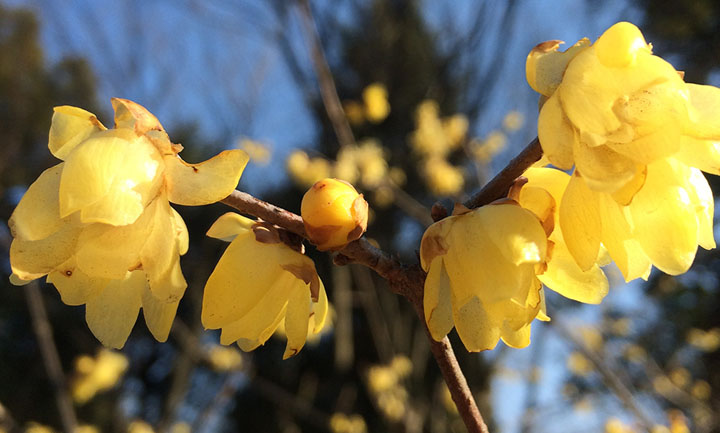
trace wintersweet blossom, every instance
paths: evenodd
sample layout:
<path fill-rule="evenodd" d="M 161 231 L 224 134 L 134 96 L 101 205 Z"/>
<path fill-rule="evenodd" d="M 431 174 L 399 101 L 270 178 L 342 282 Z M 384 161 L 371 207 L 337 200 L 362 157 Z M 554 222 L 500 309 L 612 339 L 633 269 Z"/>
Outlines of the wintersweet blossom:
<path fill-rule="evenodd" d="M 424 304 L 425 318 L 432 337 L 439 342 L 454 326 L 468 351 L 492 350 L 500 339 L 510 346 L 518 348 L 526 347 L 530 341 L 530 324 L 538 315 L 542 317 L 543 299 L 541 284 L 535 275 L 543 269 L 548 258 L 548 244 L 547 235 L 540 221 L 532 212 L 521 207 L 515 202 L 508 202 L 490 205 L 470 211 L 462 208 L 453 215 L 430 226 L 422 237 L 420 255 L 422 268 L 428 272 L 424 290 Z"/>
<path fill-rule="evenodd" d="M 201 322 L 206 329 L 222 329 L 220 342 L 225 345 L 236 342 L 243 351 L 250 351 L 266 343 L 283 320 L 287 342 L 284 359 L 297 354 L 305 344 L 309 332 L 318 333 L 323 327 L 328 309 L 328 301 L 323 284 L 317 274 L 313 261 L 303 254 L 282 242 L 278 230 L 270 224 L 251 220 L 234 213 L 226 213 L 218 219 L 208 231 L 207 236 L 231 242 L 208 279 L 204 291 Z"/>
<path fill-rule="evenodd" d="M 304 225 L 310 241 L 320 250 L 339 250 L 349 243 L 361 237 L 367 228 L 368 210 L 368 203 L 355 189 L 351 184 L 338 179 L 328 178 L 317 182 L 309 189 L 303 197 L 301 204 L 301 213 Z"/>
<path fill-rule="evenodd" d="M 538 134 L 545 154 L 551 163 L 562 169 L 576 168 L 587 186 L 594 191 L 609 193 L 621 192 L 626 205 L 643 182 L 647 165 L 673 155 L 683 163 L 720 175 L 720 147 L 716 144 L 720 138 L 720 88 L 685 83 L 681 74 L 663 59 L 654 55 L 637 27 L 627 22 L 621 22 L 611 26 L 593 45 L 585 38 L 564 52 L 558 52 L 559 41 L 549 41 L 536 46 L 528 56 L 526 66 L 527 79 L 532 88 L 541 93 L 541 108 L 538 126 Z"/>
<path fill-rule="evenodd" d="M 180 215 L 170 207 L 169 202 L 185 205 L 201 205 L 215 202 L 227 196 L 235 188 L 248 158 L 242 150 L 226 151 L 201 164 L 187 164 L 177 155 L 183 146 L 172 143 L 158 120 L 142 106 L 128 100 L 112 99 L 115 115 L 115 128 L 107 130 L 93 114 L 79 108 L 66 106 L 55 107 L 48 143 L 50 151 L 63 162 L 48 169 L 31 185 L 10 218 L 9 225 L 14 239 L 10 248 L 11 282 L 21 284 L 45 276 L 59 291 L 64 302 L 70 305 L 86 305 L 86 319 L 91 330 L 104 345 L 119 348 L 123 346 L 142 308 L 148 328 L 159 342 L 166 340 L 180 299 L 185 291 L 186 283 L 180 268 L 179 257 L 188 249 L 188 232 Z"/>

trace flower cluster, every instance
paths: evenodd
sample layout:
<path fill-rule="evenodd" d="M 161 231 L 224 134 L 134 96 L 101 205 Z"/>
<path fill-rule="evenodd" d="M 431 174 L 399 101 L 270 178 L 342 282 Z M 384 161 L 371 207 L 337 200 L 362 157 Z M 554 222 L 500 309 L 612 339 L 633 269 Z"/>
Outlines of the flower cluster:
<path fill-rule="evenodd" d="M 103 344 L 117 348 L 123 347 L 142 307 L 148 328 L 160 342 L 167 338 L 180 299 L 187 285 L 180 269 L 179 257 L 188 249 L 188 232 L 180 215 L 170 207 L 169 202 L 185 205 L 203 205 L 218 201 L 230 194 L 237 184 L 248 158 L 242 150 L 226 151 L 201 164 L 187 164 L 178 155 L 183 146 L 172 143 L 158 120 L 142 106 L 128 100 L 113 99 L 115 128 L 107 130 L 93 114 L 79 108 L 64 106 L 55 108 L 48 144 L 50 151 L 63 162 L 45 171 L 29 188 L 8 221 L 14 238 L 10 252 L 13 283 L 20 284 L 45 276 L 58 289 L 64 302 L 70 305 L 86 305 L 86 319 L 91 330 Z"/>

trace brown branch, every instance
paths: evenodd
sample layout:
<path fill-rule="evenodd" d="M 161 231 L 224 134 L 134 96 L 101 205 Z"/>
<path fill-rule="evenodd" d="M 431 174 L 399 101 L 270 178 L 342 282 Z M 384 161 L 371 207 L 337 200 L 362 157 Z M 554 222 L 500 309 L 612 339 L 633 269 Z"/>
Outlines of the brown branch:
<path fill-rule="evenodd" d="M 467 207 L 473 209 L 492 202 L 498 199 L 505 197 L 510 187 L 515 179 L 523 174 L 523 172 L 542 157 L 542 151 L 538 137 L 531 142 L 514 158 L 510 161 L 506 167 L 489 182 L 477 193 L 463 204 Z"/>
<path fill-rule="evenodd" d="M 73 433 L 77 427 L 77 420 L 74 410 L 72 400 L 68 391 L 66 378 L 63 372 L 56 345 L 53 340 L 52 330 L 37 281 L 32 281 L 27 286 L 25 292 L 34 331 L 36 335 L 47 374 L 54 389 L 56 402 L 64 431 L 68 433 Z"/>

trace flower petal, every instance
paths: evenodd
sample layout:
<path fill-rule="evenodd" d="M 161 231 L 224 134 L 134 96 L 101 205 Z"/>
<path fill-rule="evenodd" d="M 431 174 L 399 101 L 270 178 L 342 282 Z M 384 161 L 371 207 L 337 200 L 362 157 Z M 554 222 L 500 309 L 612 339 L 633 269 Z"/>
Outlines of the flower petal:
<path fill-rule="evenodd" d="M 582 270 L 589 270 L 597 261 L 600 244 L 602 226 L 597 207 L 598 193 L 589 189 L 582 178 L 576 171 L 571 178 L 561 202 L 559 212 L 559 219 L 562 235 L 568 250 Z"/>
<path fill-rule="evenodd" d="M 528 263 L 535 264 L 545 261 L 547 253 L 547 236 L 537 217 L 530 211 L 519 206 L 518 205 L 489 205 L 478 219 L 477 224 L 483 224 L 490 239 L 501 252 L 506 260 L 515 265 L 519 265 Z"/>
<path fill-rule="evenodd" d="M 239 234 L 248 232 L 252 230 L 252 226 L 256 224 L 257 221 L 244 217 L 234 212 L 227 212 L 217 219 L 206 233 L 207 236 L 225 241 L 230 242 Z"/>
<path fill-rule="evenodd" d="M 165 156 L 166 170 L 166 184 L 170 201 L 177 204 L 191 206 L 205 205 L 216 202 L 228 196 L 234 190 L 249 159 L 244 151 L 235 149 L 224 151 L 207 161 L 197 164 L 189 164 L 176 156 Z"/>
<path fill-rule="evenodd" d="M 13 273 L 23 280 L 30 280 L 38 278 L 52 271 L 71 257 L 80 236 L 80 225 L 68 223 L 61 227 L 58 231 L 44 239 L 35 241 L 27 241 L 17 238 L 12 241 L 10 249 L 10 262 Z"/>
<path fill-rule="evenodd" d="M 298 278 L 293 284 L 288 301 L 285 319 L 285 328 L 287 339 L 287 343 L 283 359 L 287 359 L 297 354 L 302 348 L 306 342 L 308 331 L 308 325 L 311 312 L 310 288 Z"/>
<path fill-rule="evenodd" d="M 181 256 L 187 253 L 189 246 L 189 236 L 186 224 L 180 214 L 176 210 L 171 207 L 173 218 L 173 227 L 175 231 L 175 237 L 176 239 L 178 252 Z"/>
<path fill-rule="evenodd" d="M 609 284 L 606 276 L 596 263 L 585 272 L 579 267 L 563 242 L 556 242 L 553 250 L 552 257 L 548 264 L 547 269 L 542 275 L 538 275 L 538 279 L 549 288 L 570 299 L 589 304 L 599 304 L 609 291 Z"/>
<path fill-rule="evenodd" d="M 58 190 L 64 163 L 60 163 L 44 171 L 30 186 L 8 220 L 8 225 L 14 238 L 30 241 L 34 241 L 44 239 L 59 230 L 64 223 L 59 213 Z"/>
<path fill-rule="evenodd" d="M 103 345 L 118 349 L 123 347 L 137 319 L 141 304 L 142 293 L 146 286 L 145 274 L 141 271 L 135 271 L 128 274 L 126 278 L 112 281 L 106 286 L 104 290 L 86 303 L 86 318 L 89 328 L 95 336 Z"/>
<path fill-rule="evenodd" d="M 81 305 L 86 303 L 99 294 L 109 284 L 110 280 L 102 278 L 91 277 L 82 272 L 77 266 L 75 257 L 73 256 L 47 275 L 47 281 L 55 286 L 59 293 L 63 302 L 68 305 Z"/>
<path fill-rule="evenodd" d="M 687 87 L 690 97 L 690 120 L 685 132 L 687 134 L 700 139 L 707 139 L 716 141 L 720 140 L 720 89 L 714 86 L 704 85 L 700 85 L 688 83 Z"/>
<path fill-rule="evenodd" d="M 222 326 L 221 339 L 221 344 L 228 344 L 241 339 L 260 342 L 262 345 L 274 332 L 280 322 L 277 317 L 281 314 L 285 315 L 288 300 L 294 285 L 298 281 L 296 277 L 288 272 L 281 272 L 272 284 L 262 287 L 266 295 L 251 305 L 247 312 L 238 319 Z M 307 323 L 305 329 L 307 333 Z"/>
<path fill-rule="evenodd" d="M 576 145 L 574 149 L 574 154 L 576 166 L 576 170 L 581 173 L 588 187 L 596 191 L 611 193 L 616 191 L 624 186 L 632 180 L 638 170 L 637 164 L 630 159 L 616 152 L 608 146 L 604 145 L 594 147 L 590 147 L 581 142 Z"/>
<path fill-rule="evenodd" d="M 424 286 L 424 297 L 423 302 L 425 319 L 431 336 L 437 341 L 441 341 L 452 329 L 454 325 L 453 318 L 450 281 L 444 266 L 442 257 L 438 257 L 431 263 Z"/>
<path fill-rule="evenodd" d="M 150 131 L 165 131 L 156 117 L 145 108 L 136 102 L 120 98 L 112 98 L 111 102 L 115 113 L 114 118 L 115 128 L 122 129 L 128 129 L 133 131 L 138 135 L 142 135 Z"/>
<path fill-rule="evenodd" d="M 609 254 L 620 270 L 624 277 L 626 282 L 639 278 L 646 280 L 650 273 L 652 265 L 650 260 L 642 249 L 639 243 L 633 239 L 630 226 L 620 205 L 608 195 L 600 194 L 599 200 L 599 213 L 602 223 L 602 242 Z"/>
<path fill-rule="evenodd" d="M 327 316 L 329 308 L 329 305 L 326 291 L 321 279 L 318 278 L 319 286 L 319 294 L 318 301 L 313 303 L 311 306 L 313 314 L 313 325 L 312 331 L 315 335 L 320 332 L 324 326 Z"/>
<path fill-rule="evenodd" d="M 453 314 L 456 330 L 467 350 L 471 352 L 475 352 L 492 349 L 496 346 L 501 334 L 499 327 L 491 321 L 491 318 L 479 298 L 474 297 L 458 308 L 455 304 L 455 299 L 453 299 Z"/>
<path fill-rule="evenodd" d="M 553 165 L 564 170 L 569 170 L 574 165 L 573 152 L 574 145 L 579 139 L 577 133 L 562 109 L 558 94 L 553 94 L 545 103 L 541 108 L 538 120 L 538 135 L 544 154 Z"/>
<path fill-rule="evenodd" d="M 635 196 L 632 203 L 628 206 L 633 222 L 633 234 L 655 266 L 664 272 L 673 275 L 681 274 L 688 270 L 694 259 L 698 243 L 698 224 L 695 210 L 692 205 L 688 191 L 681 186 L 691 175 L 689 167 L 669 159 L 658 161 L 648 166 L 648 174 L 645 185 Z"/>
<path fill-rule="evenodd" d="M 681 143 L 679 152 L 673 156 L 689 166 L 695 167 L 703 171 L 711 174 L 720 175 L 720 140 L 705 140 L 683 135 L 680 139 Z"/>
<path fill-rule="evenodd" d="M 69 106 L 54 107 L 51 126 L 49 134 L 48 146 L 51 153 L 59 159 L 64 160 L 74 149 L 79 144 L 96 132 L 102 131 L 106 129 L 94 114 L 80 108 Z"/>
<path fill-rule="evenodd" d="M 155 296 L 147 285 L 142 293 L 142 310 L 145 321 L 148 328 L 157 341 L 164 343 L 167 339 L 174 320 L 179 302 L 179 300 L 168 302 L 163 301 Z"/>
<path fill-rule="evenodd" d="M 556 89 L 562 80 L 563 75 L 568 63 L 581 51 L 589 46 L 591 42 L 585 37 L 564 52 L 558 51 L 558 46 L 564 42 L 556 40 L 543 42 L 535 47 L 528 55 L 526 62 L 526 77 L 529 84 L 534 90 L 546 96 L 550 96 Z"/>
<path fill-rule="evenodd" d="M 243 317 L 267 295 L 267 290 L 280 276 L 285 274 L 279 264 L 292 263 L 303 257 L 299 254 L 280 244 L 268 244 L 258 243 L 251 232 L 236 237 L 223 254 L 209 278 L 205 286 L 202 311 L 202 323 L 207 330 L 222 327 Z"/>
<path fill-rule="evenodd" d="M 686 188 L 695 206 L 698 225 L 698 242 L 700 246 L 708 250 L 715 248 L 713 217 L 714 217 L 714 200 L 713 193 L 704 175 L 697 168 L 691 168 L 691 175 L 689 179 Z"/>
<path fill-rule="evenodd" d="M 178 301 L 182 296 L 187 286 L 179 265 L 179 253 L 177 249 L 176 233 L 174 225 L 175 217 L 165 195 L 161 194 L 148 206 L 146 212 L 151 215 L 148 224 L 153 228 L 148 234 L 143 246 L 139 253 L 139 257 L 147 276 L 151 291 L 155 297 L 164 302 Z"/>

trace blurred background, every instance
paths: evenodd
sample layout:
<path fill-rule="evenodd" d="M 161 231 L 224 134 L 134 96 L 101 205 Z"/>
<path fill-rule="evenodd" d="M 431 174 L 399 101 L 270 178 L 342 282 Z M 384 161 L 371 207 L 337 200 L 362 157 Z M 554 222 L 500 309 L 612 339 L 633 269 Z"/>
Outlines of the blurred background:
<path fill-rule="evenodd" d="M 285 340 L 276 337 L 250 355 L 218 344 L 220 334 L 202 330 L 200 312 L 203 285 L 226 244 L 203 236 L 216 217 L 230 209 L 221 204 L 200 208 L 177 207 L 189 226 L 191 249 L 181 262 L 189 285 L 167 344 L 156 343 L 140 318 L 123 351 L 104 351 L 85 325 L 83 307 L 65 306 L 53 286 L 42 283 L 39 292 L 9 285 L 7 219 L 29 184 L 55 162 L 46 145 L 53 105 L 82 106 L 112 125 L 111 97 L 129 98 L 145 106 L 161 120 L 173 141 L 184 144 L 184 160 L 197 163 L 226 148 L 244 148 L 252 157 L 238 188 L 297 213 L 303 191 L 320 177 L 335 176 L 353 182 L 367 197 L 373 211 L 367 236 L 406 261 L 413 262 L 434 201 L 450 205 L 475 191 L 536 135 L 537 97 L 524 80 L 525 55 L 539 42 L 559 38 L 570 44 L 585 36 L 594 40 L 611 24 L 624 19 L 639 25 L 656 52 L 685 72 L 686 81 L 720 85 L 720 4 L 714 0 L 675 2 L 643 0 L 524 0 L 484 2 L 468 0 L 246 0 L 0 1 L 0 410 L 0 431 L 69 431 L 74 417 L 81 432 L 129 432 L 461 432 L 465 430 L 443 383 L 420 324 L 409 303 L 389 292 L 384 281 L 362 266 L 331 267 L 331 257 L 308 248 L 325 282 L 334 311 L 330 327 L 292 359 L 281 361 Z M 586 306 L 548 292 L 550 323 L 535 322 L 531 347 L 517 351 L 500 344 L 494 351 L 469 355 L 453 334 L 457 356 L 492 432 L 720 433 L 720 254 L 699 250 L 693 270 L 675 279 L 654 271 L 648 282 L 624 283 L 617 269 L 606 267 L 613 288 L 601 306 Z M 62 370 L 48 372 L 38 339 L 52 335 Z M 710 178 L 714 191 L 720 191 L 720 181 Z M 68 389 L 56 389 L 65 379 Z"/>

